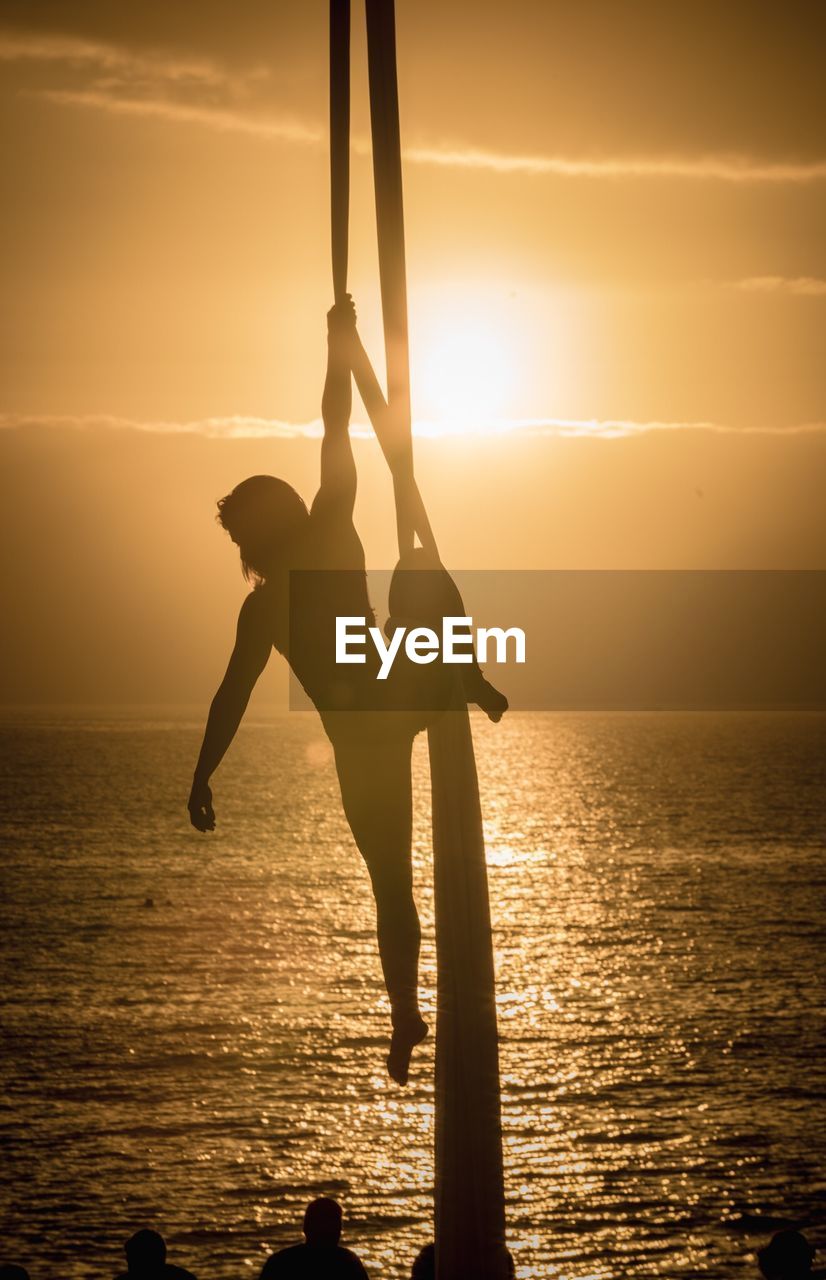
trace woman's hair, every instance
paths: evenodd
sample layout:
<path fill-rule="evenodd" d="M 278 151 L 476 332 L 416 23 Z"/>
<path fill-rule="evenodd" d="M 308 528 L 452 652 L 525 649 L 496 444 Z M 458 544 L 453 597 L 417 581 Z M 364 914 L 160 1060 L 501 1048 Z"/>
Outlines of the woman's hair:
<path fill-rule="evenodd" d="M 243 481 L 217 503 L 218 511 L 217 520 L 239 547 L 244 576 L 256 585 L 263 583 L 274 564 L 285 551 L 308 517 L 307 506 L 290 484 L 271 476 L 257 475 Z"/>

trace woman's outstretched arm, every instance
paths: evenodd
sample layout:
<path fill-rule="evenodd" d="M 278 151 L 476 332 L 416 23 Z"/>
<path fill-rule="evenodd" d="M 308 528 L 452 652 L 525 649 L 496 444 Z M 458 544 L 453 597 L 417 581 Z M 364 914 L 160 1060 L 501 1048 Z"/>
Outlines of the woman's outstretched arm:
<path fill-rule="evenodd" d="M 266 664 L 271 650 L 271 641 L 264 616 L 262 597 L 253 591 L 243 603 L 239 616 L 235 645 L 224 677 L 211 704 L 201 749 L 194 775 L 188 806 L 191 823 L 201 832 L 215 829 L 215 817 L 209 780 L 223 758 L 237 731 L 255 684 Z"/>
<path fill-rule="evenodd" d="M 321 476 L 320 487 L 314 506 L 320 503 L 334 507 L 348 516 L 352 515 L 356 495 L 357 475 L 349 434 L 349 426 L 352 403 L 351 372 L 351 348 L 355 333 L 355 309 L 348 294 L 348 301 L 334 306 L 328 314 L 328 357 L 327 372 L 322 401 L 322 414 L 324 429 L 321 451 Z"/>

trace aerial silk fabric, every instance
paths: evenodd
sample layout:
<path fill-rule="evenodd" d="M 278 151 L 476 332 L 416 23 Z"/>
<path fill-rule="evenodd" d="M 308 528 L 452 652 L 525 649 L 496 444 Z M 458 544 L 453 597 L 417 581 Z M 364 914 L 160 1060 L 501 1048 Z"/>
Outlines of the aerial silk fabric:
<path fill-rule="evenodd" d="M 446 711 L 428 732 L 431 779 L 437 959 L 437 1007 L 435 1105 L 435 1227 L 437 1280 L 502 1280 L 505 1276 L 505 1221 L 500 1109 L 500 1089 L 493 957 L 485 853 L 476 766 L 467 707 L 462 698 L 456 708 Z"/>
<path fill-rule="evenodd" d="M 336 303 L 343 302 L 347 286 L 349 235 L 349 200 L 350 70 L 350 0 L 330 0 L 330 159 L 331 181 L 331 241 L 334 295 Z"/>
<path fill-rule="evenodd" d="M 455 702 L 428 731 L 431 776 L 438 983 L 437 1000 L 435 1108 L 435 1227 L 437 1280 L 502 1280 L 507 1273 L 504 1250 L 505 1226 L 495 985 L 485 852 L 477 775 L 467 706 L 457 680 Z M 394 478 L 400 556 L 411 549 L 416 533 L 426 549 L 439 556 L 413 473 L 401 160 L 393 0 L 366 0 L 371 117 L 379 258 L 387 367 L 387 401 L 367 360 L 358 363 L 354 375 Z M 331 0 L 331 153 L 333 277 L 337 299 L 345 293 L 347 266 L 349 79 L 349 0 Z"/>

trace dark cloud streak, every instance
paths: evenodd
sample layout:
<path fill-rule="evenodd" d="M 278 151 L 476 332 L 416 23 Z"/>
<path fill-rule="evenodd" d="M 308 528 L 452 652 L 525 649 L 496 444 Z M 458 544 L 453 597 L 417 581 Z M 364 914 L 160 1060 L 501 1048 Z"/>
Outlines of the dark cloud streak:
<path fill-rule="evenodd" d="M 440 0 L 397 0 L 402 96 L 408 142 L 442 142 L 439 132 L 449 122 L 450 137 L 495 153 L 531 155 L 681 155 L 693 160 L 710 152 L 805 165 L 826 159 L 826 95 L 822 66 L 823 6 L 800 0 L 781 5 L 754 4 L 749 0 L 664 5 L 651 0 L 612 4 L 593 0 L 525 0 L 506 7 L 492 0 L 445 4 Z M 4 6 L 4 24 L 20 31 L 69 35 L 143 52 L 163 50 L 179 59 L 209 58 L 239 77 L 262 63 L 272 70 L 269 93 L 298 113 L 317 117 L 326 102 L 326 3 L 322 0 L 244 0 L 228 9 L 223 3 L 122 5 L 86 0 L 71 5 L 45 0 L 36 6 L 12 0 Z"/>

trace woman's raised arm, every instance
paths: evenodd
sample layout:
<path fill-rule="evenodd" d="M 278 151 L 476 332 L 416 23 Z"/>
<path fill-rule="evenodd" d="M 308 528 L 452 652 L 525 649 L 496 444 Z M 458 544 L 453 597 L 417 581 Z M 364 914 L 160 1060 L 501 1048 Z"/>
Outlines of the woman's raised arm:
<path fill-rule="evenodd" d="M 316 503 L 323 503 L 326 507 L 333 506 L 348 516 L 352 515 L 356 495 L 357 475 L 349 434 L 349 426 L 352 403 L 351 349 L 355 333 L 355 308 L 348 294 L 348 301 L 334 306 L 328 313 L 328 359 L 326 380 L 322 400 L 322 414 L 324 429 L 321 451 L 321 478 Z"/>

